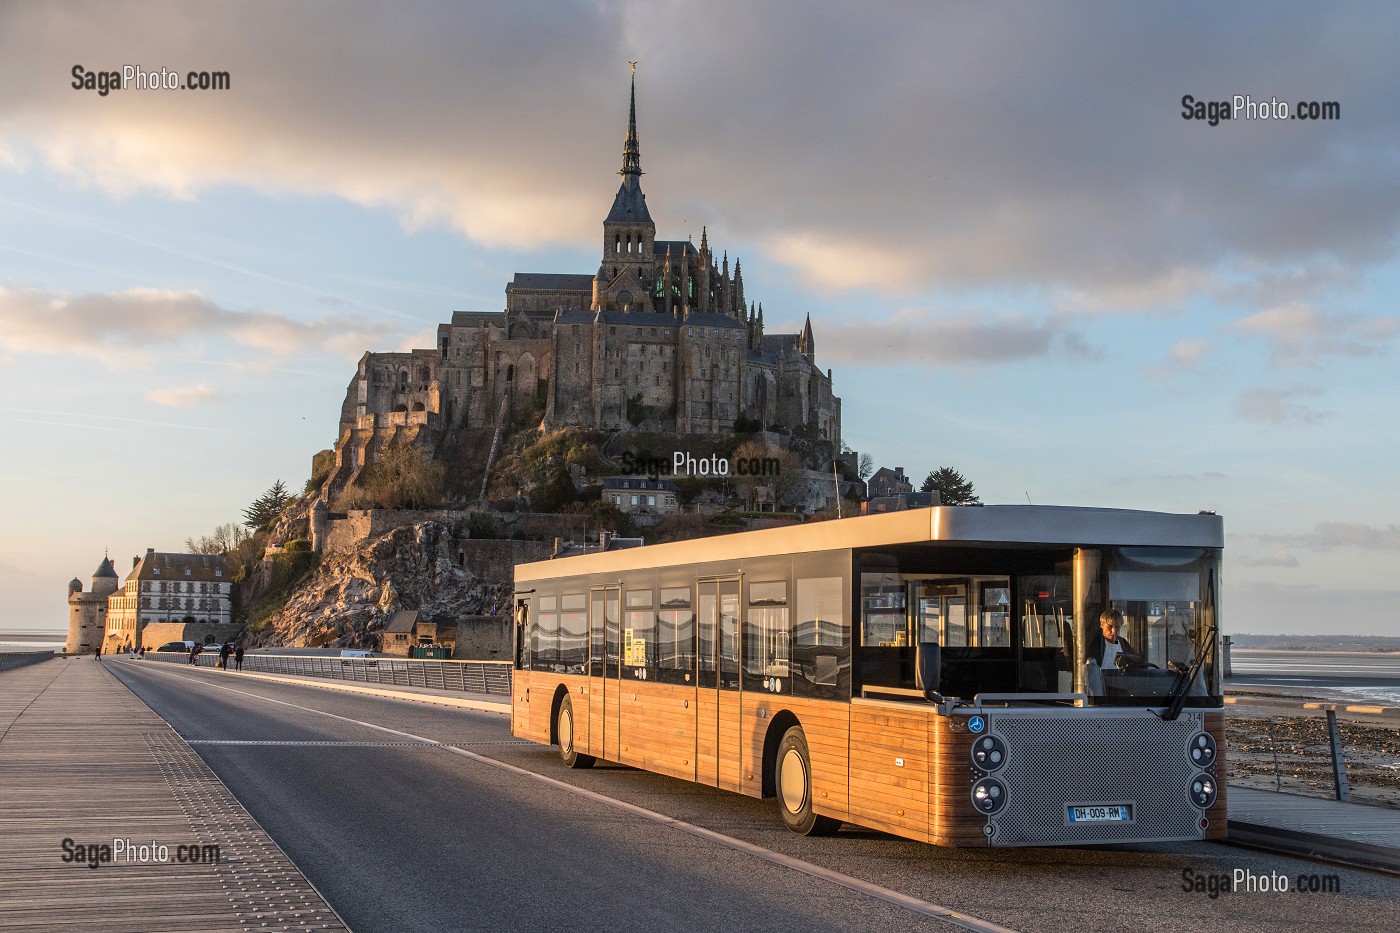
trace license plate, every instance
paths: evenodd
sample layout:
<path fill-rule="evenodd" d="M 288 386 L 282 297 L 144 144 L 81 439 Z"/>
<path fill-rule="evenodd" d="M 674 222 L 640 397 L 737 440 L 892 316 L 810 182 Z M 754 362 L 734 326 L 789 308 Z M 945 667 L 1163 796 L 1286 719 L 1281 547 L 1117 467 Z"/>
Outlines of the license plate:
<path fill-rule="evenodd" d="M 1068 808 L 1069 822 L 1076 823 L 1123 821 L 1128 821 L 1130 817 L 1129 807 L 1124 805 L 1091 805 L 1087 806 L 1072 806 Z"/>

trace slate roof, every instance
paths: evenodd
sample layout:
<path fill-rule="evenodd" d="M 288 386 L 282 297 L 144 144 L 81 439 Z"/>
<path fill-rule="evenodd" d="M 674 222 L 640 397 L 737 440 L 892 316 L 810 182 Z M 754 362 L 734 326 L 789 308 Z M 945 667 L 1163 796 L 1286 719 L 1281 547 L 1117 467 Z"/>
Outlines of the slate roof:
<path fill-rule="evenodd" d="M 132 576 L 140 580 L 184 580 L 210 582 L 228 582 L 223 573 L 225 567 L 223 555 L 160 553 L 148 550 L 132 571 Z"/>
<path fill-rule="evenodd" d="M 584 274 L 546 273 L 521 273 L 517 272 L 512 282 L 506 287 L 511 290 L 522 289 L 555 290 L 592 291 L 593 276 Z"/>
<path fill-rule="evenodd" d="M 619 189 L 605 222 L 652 223 L 646 201 L 635 176 L 627 176 Z"/>
<path fill-rule="evenodd" d="M 399 610 L 392 615 L 384 630 L 387 633 L 412 633 L 418 620 L 419 610 Z"/>
<path fill-rule="evenodd" d="M 504 325 L 505 311 L 490 312 L 484 311 L 469 312 L 465 311 L 452 311 L 451 326 L 460 327 L 473 326 L 480 323 Z"/>
<path fill-rule="evenodd" d="M 733 329 L 746 329 L 747 325 L 744 321 L 718 313 L 693 313 L 683 321 L 684 326 L 700 326 Z"/>
<path fill-rule="evenodd" d="M 661 312 L 645 311 L 625 311 L 609 310 L 595 314 L 596 318 L 600 323 L 637 326 L 676 327 L 681 326 L 682 322 L 680 317 Z"/>
<path fill-rule="evenodd" d="M 664 257 L 669 247 L 674 259 L 682 255 L 688 255 L 693 256 L 698 255 L 698 251 L 690 240 L 655 240 L 653 244 L 653 254 L 659 257 Z"/>
<path fill-rule="evenodd" d="M 654 480 L 630 476 L 605 478 L 603 484 L 604 490 L 617 490 L 621 489 L 663 491 L 677 491 L 678 487 L 672 480 L 664 479 Z"/>

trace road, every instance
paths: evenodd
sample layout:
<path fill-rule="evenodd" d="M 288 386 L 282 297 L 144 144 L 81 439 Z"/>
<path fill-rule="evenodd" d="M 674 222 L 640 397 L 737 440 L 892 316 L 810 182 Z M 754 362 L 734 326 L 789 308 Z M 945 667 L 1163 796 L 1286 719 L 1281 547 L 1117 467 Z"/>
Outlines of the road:
<path fill-rule="evenodd" d="M 552 749 L 512 739 L 506 717 L 271 682 L 182 666 L 116 661 L 110 668 L 189 742 L 356 932 L 483 929 L 502 930 L 871 931 L 952 929 L 938 910 L 1020 931 L 1153 929 L 1167 931 L 1316 929 L 1391 930 L 1400 907 L 1400 878 L 1214 844 L 1038 849 L 946 850 L 851 827 L 830 839 L 802 839 L 781 827 L 772 802 L 755 800 L 621 767 L 568 772 Z M 1237 869 L 1260 875 L 1328 874 L 1340 879 L 1340 894 L 1228 893 L 1217 898 L 1183 890 L 1183 872 L 1214 876 Z"/>

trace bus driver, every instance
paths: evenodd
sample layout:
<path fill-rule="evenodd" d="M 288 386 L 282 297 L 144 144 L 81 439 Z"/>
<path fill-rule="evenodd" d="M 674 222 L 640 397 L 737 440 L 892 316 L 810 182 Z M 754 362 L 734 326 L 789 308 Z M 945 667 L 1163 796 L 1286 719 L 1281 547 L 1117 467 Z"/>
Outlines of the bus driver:
<path fill-rule="evenodd" d="M 1123 655 L 1135 660 L 1139 657 L 1129 642 L 1118 634 L 1123 625 L 1123 614 L 1120 610 L 1111 608 L 1104 611 L 1100 617 L 1101 634 L 1090 637 L 1087 656 L 1098 663 L 1101 670 L 1110 671 L 1118 669 L 1118 656 Z"/>

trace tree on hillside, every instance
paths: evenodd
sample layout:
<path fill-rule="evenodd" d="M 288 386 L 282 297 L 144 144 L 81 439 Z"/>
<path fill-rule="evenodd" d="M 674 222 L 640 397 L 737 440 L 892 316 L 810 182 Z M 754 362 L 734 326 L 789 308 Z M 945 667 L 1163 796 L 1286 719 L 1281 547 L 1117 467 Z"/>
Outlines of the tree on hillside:
<path fill-rule="evenodd" d="M 228 523 L 216 527 L 211 535 L 203 536 L 197 538 L 187 537 L 186 542 L 187 553 L 213 555 L 230 553 L 249 537 L 249 532 L 237 523 Z"/>
<path fill-rule="evenodd" d="M 921 485 L 921 491 L 926 492 L 934 491 L 939 493 L 942 504 L 949 505 L 966 505 L 980 503 L 980 499 L 975 493 L 974 486 L 961 473 L 950 467 L 942 467 L 929 473 Z"/>
<path fill-rule="evenodd" d="M 440 507 L 445 499 L 446 473 L 443 465 L 433 460 L 431 455 L 422 448 L 409 444 L 395 442 L 386 447 L 377 460 L 365 470 L 363 480 L 365 495 L 382 507 L 392 509 L 423 509 Z"/>
<path fill-rule="evenodd" d="M 857 474 L 862 480 L 866 480 L 875 472 L 875 467 L 872 454 L 864 452 L 859 454 Z"/>
<path fill-rule="evenodd" d="M 292 498 L 280 478 L 261 496 L 252 503 L 243 513 L 245 526 L 254 531 L 270 530 Z"/>

